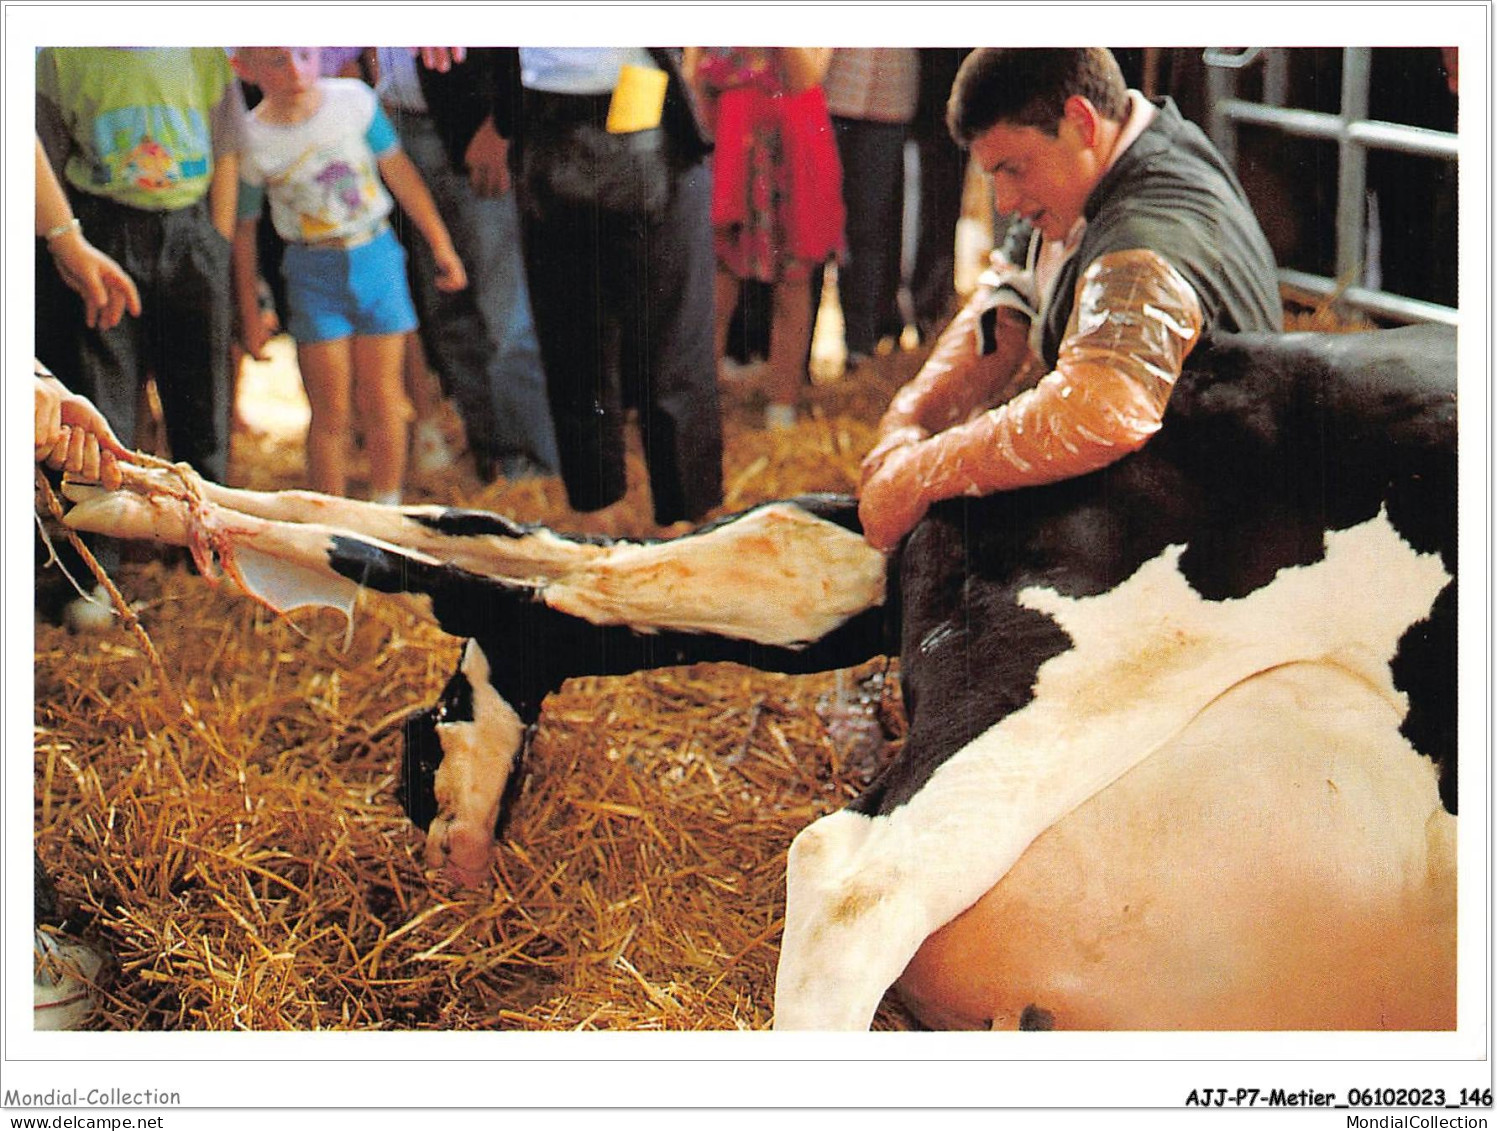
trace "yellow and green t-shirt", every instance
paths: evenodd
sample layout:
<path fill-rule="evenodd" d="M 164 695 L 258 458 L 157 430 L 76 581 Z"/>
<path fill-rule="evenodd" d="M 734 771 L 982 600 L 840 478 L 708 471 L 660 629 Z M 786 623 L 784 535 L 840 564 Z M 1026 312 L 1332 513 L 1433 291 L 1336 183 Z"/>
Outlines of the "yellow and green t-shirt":
<path fill-rule="evenodd" d="M 37 54 L 37 129 L 55 164 L 61 148 L 66 154 L 59 172 L 77 190 L 153 211 L 175 210 L 198 201 L 207 191 L 216 154 L 238 148 L 233 115 L 222 114 L 223 103 L 235 80 L 223 48 L 42 48 Z M 220 136 L 223 121 L 231 124 L 228 138 Z"/>

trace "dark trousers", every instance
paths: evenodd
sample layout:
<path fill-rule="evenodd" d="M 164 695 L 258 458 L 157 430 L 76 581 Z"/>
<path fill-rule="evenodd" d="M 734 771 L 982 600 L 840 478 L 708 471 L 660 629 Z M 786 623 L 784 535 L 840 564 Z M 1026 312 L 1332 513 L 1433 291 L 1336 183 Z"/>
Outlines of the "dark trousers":
<path fill-rule="evenodd" d="M 903 325 L 897 313 L 901 222 L 903 210 L 905 124 L 833 117 L 833 125 L 844 172 L 843 195 L 846 212 L 846 255 L 837 270 L 838 293 L 844 321 L 846 349 L 851 353 L 872 355 L 885 327 Z"/>
<path fill-rule="evenodd" d="M 918 137 L 920 180 L 919 221 L 915 260 L 910 281 L 911 296 L 917 325 L 924 340 L 928 340 L 942 328 L 954 311 L 955 230 L 960 217 L 966 154 L 943 130 Z"/>
<path fill-rule="evenodd" d="M 72 345 L 58 361 L 58 376 L 97 405 L 127 448 L 135 446 L 139 389 L 146 376 L 155 376 L 173 459 L 186 462 L 208 479 L 223 483 L 227 476 L 231 387 L 229 350 L 231 313 L 230 243 L 212 227 L 205 202 L 172 212 L 150 212 L 78 195 L 73 203 L 89 241 L 116 260 L 137 283 L 143 311 L 139 320 L 126 315 L 116 328 L 103 332 L 85 327 L 82 302 L 69 291 L 38 318 L 55 319 L 71 333 Z"/>
<path fill-rule="evenodd" d="M 49 256 L 38 242 L 36 354 L 68 387 L 94 401 L 126 448 L 135 448 L 140 387 L 148 375 L 155 376 L 173 459 L 187 462 L 207 478 L 222 483 L 227 477 L 231 380 L 229 357 L 231 306 L 230 243 L 211 226 L 206 203 L 167 213 L 149 212 L 74 193 L 73 206 L 89 242 L 115 259 L 132 276 L 141 294 L 142 314 L 139 320 L 127 315 L 107 333 L 86 327 L 83 301 L 62 283 Z M 111 573 L 120 563 L 120 544 L 112 539 L 87 540 L 101 566 Z M 87 571 L 66 546 L 57 549 L 70 575 L 86 582 Z"/>
<path fill-rule="evenodd" d="M 531 302 L 569 505 L 584 512 L 600 509 L 623 497 L 626 489 L 623 430 L 626 408 L 637 408 L 657 524 L 698 519 L 722 500 L 722 440 L 716 385 L 713 302 L 715 264 L 710 223 L 710 173 L 704 161 L 673 170 L 669 199 L 657 215 L 618 211 L 560 198 L 546 190 L 542 177 L 531 183 L 519 177 L 522 239 Z"/>

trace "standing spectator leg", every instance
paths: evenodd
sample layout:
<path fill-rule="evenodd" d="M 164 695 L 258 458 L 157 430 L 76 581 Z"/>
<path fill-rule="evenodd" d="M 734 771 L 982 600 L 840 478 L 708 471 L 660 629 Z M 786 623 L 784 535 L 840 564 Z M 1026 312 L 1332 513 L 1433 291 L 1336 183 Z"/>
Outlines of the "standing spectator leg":
<path fill-rule="evenodd" d="M 206 205 L 196 205 L 164 217 L 163 273 L 154 296 L 157 314 L 146 313 L 149 337 L 149 364 L 160 394 L 168 441 L 176 460 L 188 462 L 206 477 L 221 484 L 227 481 L 230 423 L 230 327 L 233 307 L 230 289 L 230 244 L 210 223 Z"/>
<path fill-rule="evenodd" d="M 846 260 L 838 267 L 838 291 L 844 319 L 846 348 L 851 361 L 874 354 L 882 327 L 895 303 L 899 233 L 903 208 L 903 146 L 906 128 L 903 124 L 833 118 L 843 169 L 843 196 L 846 209 Z"/>
<path fill-rule="evenodd" d="M 559 466 L 571 508 L 581 512 L 598 511 L 624 496 L 627 486 L 624 462 L 623 407 L 617 367 L 610 363 L 608 344 L 616 339 L 619 324 L 615 313 L 606 307 L 605 287 L 625 258 L 607 252 L 618 220 L 590 207 L 570 208 L 549 200 L 541 202 L 545 216 L 522 208 L 521 227 L 527 279 L 558 448 Z M 711 311 L 706 318 L 709 353 L 711 346 Z M 710 303 L 710 278 L 704 289 Z"/>
<path fill-rule="evenodd" d="M 621 270 L 613 281 L 626 314 L 623 325 L 623 373 L 635 390 L 657 525 L 700 519 L 722 499 L 722 434 L 716 379 L 713 296 L 716 263 L 710 219 L 711 177 L 705 162 L 698 162 L 676 172 L 669 204 L 659 221 L 630 224 L 628 238 L 636 241 L 633 253 L 623 260 L 638 264 L 633 275 Z"/>
<path fill-rule="evenodd" d="M 955 295 L 955 233 L 960 214 L 966 160 L 964 152 L 945 134 L 919 137 L 920 200 L 917 248 L 911 281 L 911 294 L 917 326 L 922 342 L 931 341 L 952 315 Z"/>
<path fill-rule="evenodd" d="M 414 411 L 411 448 L 412 469 L 419 475 L 434 475 L 448 471 L 456 463 L 442 424 L 445 395 L 436 374 L 427 361 L 419 330 L 406 334 L 403 361 L 403 380 L 405 391 Z"/>
<path fill-rule="evenodd" d="M 498 198 L 477 198 L 472 245 L 474 252 L 469 278 L 487 334 L 499 346 L 488 367 L 489 386 L 499 410 L 500 446 L 515 463 L 506 467 L 506 474 L 522 461 L 530 461 L 536 469 L 553 475 L 561 462 L 547 399 L 545 373 L 541 358 L 520 249 L 519 219 L 514 192 Z"/>
<path fill-rule="evenodd" d="M 785 277 L 774 285 L 769 365 L 770 371 L 767 386 L 770 403 L 766 418 L 771 427 L 784 427 L 792 423 L 796 401 L 808 380 L 807 363 L 814 324 L 811 311 L 810 286 L 808 276 Z"/>
<path fill-rule="evenodd" d="M 434 286 L 435 267 L 424 239 L 405 239 L 413 265 L 413 289 L 423 325 L 424 341 L 457 404 L 480 475 L 487 480 L 500 472 L 554 472 L 560 463 L 520 248 L 519 222 L 513 191 L 495 199 L 477 196 L 465 175 L 452 167 L 432 122 L 426 115 L 402 113 L 396 119 L 403 146 L 421 173 L 468 269 L 468 289 L 444 294 Z"/>
<path fill-rule="evenodd" d="M 369 464 L 369 497 L 374 501 L 393 506 L 399 502 L 404 479 L 411 407 L 405 393 L 403 370 L 407 336 L 404 332 L 378 335 L 355 335 L 351 340 L 353 390 L 364 428 L 365 445 Z"/>
<path fill-rule="evenodd" d="M 340 338 L 326 341 L 297 343 L 298 362 L 311 410 L 311 416 L 305 445 L 307 477 L 310 488 L 322 494 L 345 495 L 347 488 L 347 464 L 352 424 L 352 363 L 350 339 Z"/>

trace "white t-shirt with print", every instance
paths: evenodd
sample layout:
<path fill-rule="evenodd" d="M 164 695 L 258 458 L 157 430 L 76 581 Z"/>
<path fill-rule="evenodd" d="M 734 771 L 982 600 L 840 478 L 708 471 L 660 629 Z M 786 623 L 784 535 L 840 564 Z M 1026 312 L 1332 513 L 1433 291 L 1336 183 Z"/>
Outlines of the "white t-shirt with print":
<path fill-rule="evenodd" d="M 319 81 L 323 102 L 309 118 L 294 124 L 267 123 L 252 111 L 247 116 L 242 140 L 240 178 L 248 193 L 238 212 L 241 217 L 259 213 L 254 199 L 261 190 L 270 199 L 272 220 L 278 234 L 289 242 L 306 243 L 355 237 L 373 229 L 389 215 L 394 204 L 380 178 L 376 160 L 399 146 L 395 131 L 379 105 L 373 90 L 359 79 L 326 78 Z"/>

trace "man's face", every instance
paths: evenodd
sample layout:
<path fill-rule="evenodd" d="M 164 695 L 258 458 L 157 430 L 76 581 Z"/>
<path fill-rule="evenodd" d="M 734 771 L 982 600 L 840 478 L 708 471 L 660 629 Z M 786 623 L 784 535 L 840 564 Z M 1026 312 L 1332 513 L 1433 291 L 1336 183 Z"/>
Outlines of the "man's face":
<path fill-rule="evenodd" d="M 1063 239 L 1082 213 L 1084 203 L 1100 177 L 1100 161 L 1089 141 L 1095 134 L 1068 114 L 1061 120 L 1057 136 L 1052 137 L 1035 127 L 996 123 L 974 141 L 970 151 L 980 167 L 992 177 L 996 207 L 1002 213 L 1016 213 L 1029 221 L 1048 239 Z"/>

